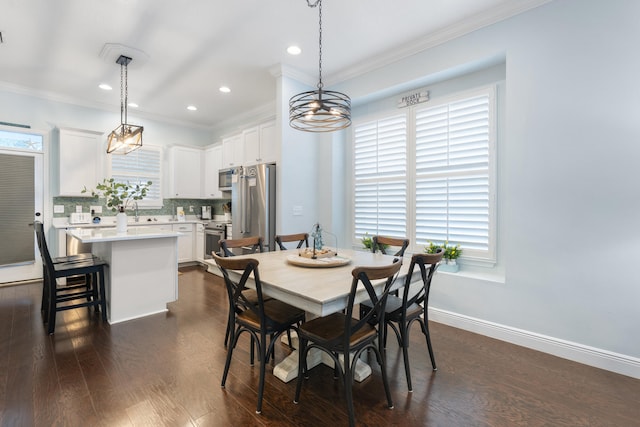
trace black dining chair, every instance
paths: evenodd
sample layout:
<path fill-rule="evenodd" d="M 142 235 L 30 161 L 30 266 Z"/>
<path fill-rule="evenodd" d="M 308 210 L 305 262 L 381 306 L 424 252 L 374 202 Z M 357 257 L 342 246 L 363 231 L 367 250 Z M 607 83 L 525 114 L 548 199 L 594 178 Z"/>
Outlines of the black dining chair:
<path fill-rule="evenodd" d="M 413 322 L 418 322 L 425 337 L 433 370 L 437 370 L 428 324 L 428 303 L 432 279 L 444 254 L 443 249 L 439 248 L 439 252 L 432 254 L 413 254 L 401 297 L 390 295 L 385 308 L 383 345 L 386 349 L 388 325 L 393 330 L 402 349 L 408 389 L 412 393 L 412 386 L 408 353 L 410 328 Z M 418 288 L 411 286 L 412 276 L 417 265 L 420 271 L 421 282 Z M 360 303 L 361 315 L 373 309 L 369 302 Z"/>
<path fill-rule="evenodd" d="M 316 348 L 325 352 L 333 359 L 335 372 L 338 372 L 343 380 L 348 410 L 350 427 L 355 425 L 355 418 L 352 391 L 355 369 L 355 365 L 363 352 L 370 349 L 374 352 L 381 369 L 384 387 L 389 409 L 393 407 L 387 376 L 385 358 L 382 349 L 382 330 L 386 301 L 395 278 L 401 266 L 401 262 L 397 259 L 391 265 L 372 267 L 358 267 L 352 270 L 352 282 L 345 313 L 340 312 L 311 320 L 300 325 L 298 333 L 299 339 L 299 360 L 298 375 L 294 403 L 299 403 L 303 377 L 308 380 L 307 356 L 310 349 Z M 373 304 L 371 309 L 362 319 L 354 319 L 352 315 L 359 284 L 364 288 Z M 371 282 L 386 279 L 383 289 L 377 293 Z"/>
<path fill-rule="evenodd" d="M 399 247 L 399 250 L 392 255 L 402 257 L 410 242 L 409 239 L 397 238 L 378 235 L 373 236 L 371 249 L 374 254 L 378 249 L 383 254 L 387 254 L 386 250 L 390 247 Z"/>
<path fill-rule="evenodd" d="M 287 247 L 282 243 L 297 242 L 296 248 L 301 248 L 303 244 L 308 248 L 309 246 L 308 237 L 309 237 L 308 233 L 296 233 L 298 234 L 280 235 L 276 235 L 274 239 L 280 250 L 287 250 Z"/>
<path fill-rule="evenodd" d="M 282 333 L 291 329 L 298 330 L 297 325 L 305 321 L 305 312 L 302 310 L 275 299 L 266 301 L 263 297 L 257 259 L 246 258 L 220 257 L 213 253 L 213 258 L 222 272 L 228 296 L 235 314 L 234 321 L 235 327 L 231 329 L 230 342 L 227 351 L 227 356 L 221 386 L 225 387 L 233 352 L 242 333 L 249 333 L 252 338 L 251 351 L 251 363 L 253 364 L 253 353 L 254 343 L 257 344 L 260 367 L 260 373 L 256 413 L 261 413 L 264 387 L 265 371 L 265 366 L 274 353 L 274 344 Z M 257 304 L 249 300 L 244 296 L 247 289 L 247 283 L 252 275 L 257 297 Z M 231 277 L 230 271 L 235 271 L 240 278 Z"/>
<path fill-rule="evenodd" d="M 233 256 L 237 255 L 230 249 L 242 249 L 242 254 L 249 254 L 264 251 L 262 237 L 258 236 L 254 236 L 238 239 L 221 239 L 219 242 L 222 254 L 227 257 Z"/>
<path fill-rule="evenodd" d="M 251 254 L 251 253 L 262 252 L 264 250 L 262 237 L 258 236 L 254 236 L 250 237 L 237 239 L 224 239 L 220 240 L 221 253 L 226 257 L 237 256 L 231 249 L 242 249 L 242 251 Z M 224 345 L 227 346 L 229 342 L 229 338 L 234 322 L 234 313 L 231 306 L 230 306 L 225 335 Z M 257 296 L 254 290 L 250 289 L 245 289 L 245 298 L 250 301 L 257 303 Z M 269 299 L 269 296 L 264 298 Z"/>
<path fill-rule="evenodd" d="M 101 259 L 93 256 L 69 257 L 52 258 L 48 249 L 42 223 L 37 220 L 34 224 L 37 241 L 43 264 L 43 288 L 42 307 L 43 317 L 47 325 L 49 334 L 54 334 L 57 312 L 67 310 L 84 307 L 95 307 L 96 311 L 101 311 L 103 321 L 107 321 L 107 312 L 104 270 L 108 263 Z M 58 279 L 75 277 L 83 276 L 85 280 L 76 284 L 59 283 Z"/>

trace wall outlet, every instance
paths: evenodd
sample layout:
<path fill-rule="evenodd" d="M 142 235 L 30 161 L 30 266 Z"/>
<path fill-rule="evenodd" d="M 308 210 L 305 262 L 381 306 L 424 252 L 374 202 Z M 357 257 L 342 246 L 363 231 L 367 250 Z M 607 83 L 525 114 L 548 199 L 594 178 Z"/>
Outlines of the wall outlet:
<path fill-rule="evenodd" d="M 102 213 L 102 206 L 90 206 L 90 211 L 94 211 L 95 214 L 99 214 Z"/>
<path fill-rule="evenodd" d="M 296 205 L 297 206 L 293 206 L 292 213 L 293 216 L 302 216 L 303 208 L 302 206 Z"/>
<path fill-rule="evenodd" d="M 75 208 L 76 213 L 82 213 L 82 207 L 81 205 L 77 205 Z"/>
<path fill-rule="evenodd" d="M 54 213 L 64 213 L 65 209 L 64 205 L 54 205 L 53 209 L 54 211 Z"/>
<path fill-rule="evenodd" d="M 194 212 L 194 208 L 193 206 L 189 206 L 189 212 L 192 213 Z"/>

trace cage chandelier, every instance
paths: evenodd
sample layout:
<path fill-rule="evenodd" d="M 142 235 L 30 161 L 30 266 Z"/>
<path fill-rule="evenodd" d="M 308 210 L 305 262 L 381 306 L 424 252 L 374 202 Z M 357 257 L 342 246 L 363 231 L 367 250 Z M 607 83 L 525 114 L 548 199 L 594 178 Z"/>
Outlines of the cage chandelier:
<path fill-rule="evenodd" d="M 128 65 L 132 60 L 129 56 L 120 55 L 116 62 L 121 68 L 121 124 L 109 134 L 107 152 L 109 154 L 127 154 L 141 147 L 142 145 L 142 139 L 143 127 L 127 123 L 128 86 Z"/>
<path fill-rule="evenodd" d="M 309 132 L 329 132 L 347 128 L 351 123 L 351 99 L 345 94 L 335 91 L 324 90 L 322 79 L 322 0 L 311 1 L 307 0 L 308 6 L 312 8 L 317 6 L 319 11 L 319 81 L 317 85 L 317 90 L 300 93 L 290 98 L 289 105 L 289 118 L 290 126 L 296 129 Z"/>

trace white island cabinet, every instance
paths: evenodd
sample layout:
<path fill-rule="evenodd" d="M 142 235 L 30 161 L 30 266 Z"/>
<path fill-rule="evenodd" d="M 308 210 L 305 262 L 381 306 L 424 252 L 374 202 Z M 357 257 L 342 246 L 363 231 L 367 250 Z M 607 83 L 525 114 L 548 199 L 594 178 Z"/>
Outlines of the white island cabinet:
<path fill-rule="evenodd" d="M 167 303 L 176 301 L 178 297 L 178 247 L 177 240 L 181 233 L 145 227 L 130 227 L 126 233 L 117 233 L 115 229 L 71 229 L 66 232 L 83 243 L 92 243 L 92 252 L 109 263 L 106 275 L 107 314 L 109 323 L 113 324 L 153 314 L 167 311 Z"/>

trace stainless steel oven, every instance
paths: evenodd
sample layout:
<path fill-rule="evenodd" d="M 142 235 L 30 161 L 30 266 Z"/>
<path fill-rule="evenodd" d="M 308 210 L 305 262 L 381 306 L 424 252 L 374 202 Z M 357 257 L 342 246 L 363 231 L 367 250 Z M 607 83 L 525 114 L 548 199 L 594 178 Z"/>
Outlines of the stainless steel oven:
<path fill-rule="evenodd" d="M 204 228 L 204 246 L 205 244 L 204 253 L 204 259 L 212 259 L 212 251 L 220 255 L 220 240 L 225 238 L 225 234 L 226 224 L 221 222 L 211 222 Z"/>

